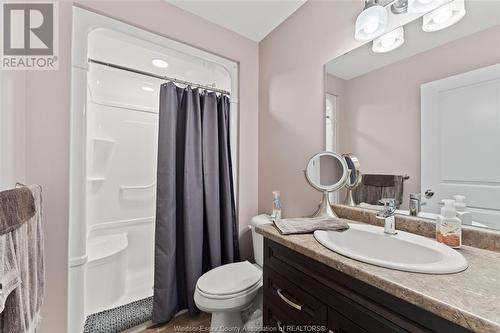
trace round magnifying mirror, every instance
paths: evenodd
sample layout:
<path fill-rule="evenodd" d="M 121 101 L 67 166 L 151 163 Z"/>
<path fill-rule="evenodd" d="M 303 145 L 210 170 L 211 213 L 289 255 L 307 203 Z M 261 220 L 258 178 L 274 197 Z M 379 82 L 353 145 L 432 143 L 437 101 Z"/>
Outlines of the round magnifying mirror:
<path fill-rule="evenodd" d="M 358 158 L 354 155 L 349 153 L 342 155 L 346 161 L 349 172 L 349 176 L 345 186 L 347 190 L 346 196 L 344 204 L 350 206 L 357 206 L 353 197 L 353 190 L 360 184 L 362 179 L 362 175 L 360 171 L 360 164 Z"/>
<path fill-rule="evenodd" d="M 332 152 L 321 152 L 311 157 L 306 167 L 305 174 L 307 180 L 311 186 L 318 190 L 323 192 L 323 199 L 317 211 L 313 215 L 313 217 L 337 217 L 330 206 L 328 193 L 338 190 L 344 186 L 348 178 L 349 174 L 347 164 L 344 158 L 339 154 Z"/>

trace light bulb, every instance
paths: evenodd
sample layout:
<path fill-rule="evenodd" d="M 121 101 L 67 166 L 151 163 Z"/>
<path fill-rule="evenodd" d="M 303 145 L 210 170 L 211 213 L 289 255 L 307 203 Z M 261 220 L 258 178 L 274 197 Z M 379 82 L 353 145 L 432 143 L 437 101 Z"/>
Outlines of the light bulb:
<path fill-rule="evenodd" d="M 437 9 L 436 9 L 435 13 L 433 17 L 433 21 L 437 24 L 442 24 L 451 18 L 452 14 L 452 10 L 448 6 L 444 6 Z"/>
<path fill-rule="evenodd" d="M 363 10 L 358 16 L 356 20 L 355 33 L 354 39 L 363 41 L 366 40 L 370 40 L 381 35 L 385 30 L 387 26 L 388 22 L 388 15 L 387 10 L 382 6 L 378 5 L 374 5 Z"/>
<path fill-rule="evenodd" d="M 161 59 L 153 59 L 152 62 L 153 65 L 158 68 L 166 68 L 168 67 L 168 63 L 165 61 Z"/>
<path fill-rule="evenodd" d="M 396 35 L 395 31 L 390 32 L 380 37 L 381 42 L 382 46 L 387 47 L 385 48 L 389 47 L 395 43 L 396 39 Z"/>
<path fill-rule="evenodd" d="M 373 23 L 369 23 L 364 26 L 363 31 L 367 34 L 373 34 L 377 29 L 379 25 L 377 22 L 371 22 Z"/>
<path fill-rule="evenodd" d="M 391 51 L 396 49 L 403 45 L 404 41 L 404 28 L 400 27 L 392 31 L 381 36 L 373 41 L 372 51 L 376 53 L 383 53 Z"/>
<path fill-rule="evenodd" d="M 442 6 L 437 9 L 430 12 L 424 15 L 423 18 L 422 30 L 426 32 L 432 32 L 441 30 L 453 25 L 458 22 L 464 17 L 466 13 L 464 0 L 453 0 L 453 1 Z"/>

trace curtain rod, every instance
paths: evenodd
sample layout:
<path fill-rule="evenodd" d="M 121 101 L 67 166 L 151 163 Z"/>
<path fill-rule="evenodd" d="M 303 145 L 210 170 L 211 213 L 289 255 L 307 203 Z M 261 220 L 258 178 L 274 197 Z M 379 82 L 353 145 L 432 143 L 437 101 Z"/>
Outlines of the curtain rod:
<path fill-rule="evenodd" d="M 148 76 L 167 81 L 175 82 L 176 83 L 197 88 L 201 88 L 207 90 L 219 93 L 230 95 L 230 92 L 212 87 L 204 85 L 191 82 L 169 77 L 167 76 L 163 76 L 156 74 L 127 67 L 119 65 L 98 60 L 90 58 L 88 58 L 88 62 L 97 64 L 117 69 L 131 72 L 142 75 Z"/>

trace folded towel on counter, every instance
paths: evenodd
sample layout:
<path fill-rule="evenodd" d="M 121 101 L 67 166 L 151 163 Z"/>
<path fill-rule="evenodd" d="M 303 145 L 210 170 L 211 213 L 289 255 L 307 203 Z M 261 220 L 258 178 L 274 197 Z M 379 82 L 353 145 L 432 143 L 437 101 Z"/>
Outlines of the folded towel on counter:
<path fill-rule="evenodd" d="M 14 288 L 7 294 L 3 295 L 5 304 L 3 310 L 0 314 L 0 333 L 38 333 L 41 319 L 40 314 L 44 292 L 45 281 L 44 276 L 44 257 L 43 234 L 41 220 L 42 216 L 41 187 L 36 185 L 20 188 L 11 191 L 20 191 L 24 194 L 27 188 L 33 198 L 34 215 L 7 234 L 11 237 L 12 244 L 7 237 L 0 246 L 4 246 L 5 251 L 1 253 L 4 266 L 1 270 L 16 273 L 5 278 L 11 289 L 14 283 Z M 1 223 L 14 225 L 29 215 L 31 203 L 24 201 L 26 195 L 17 193 L 17 198 L 21 201 L 5 200 L 0 208 L 2 217 L 10 216 Z M 12 199 L 11 193 L 7 195 Z M 16 269 L 8 269 L 12 266 Z"/>
<path fill-rule="evenodd" d="M 348 229 L 349 227 L 348 223 L 344 220 L 339 218 L 323 217 L 317 217 L 313 218 L 298 218 L 278 219 L 273 221 L 275 226 L 280 232 L 280 233 L 285 235 L 292 234 L 298 234 L 311 233 L 317 230 L 322 230 L 343 231 Z"/>

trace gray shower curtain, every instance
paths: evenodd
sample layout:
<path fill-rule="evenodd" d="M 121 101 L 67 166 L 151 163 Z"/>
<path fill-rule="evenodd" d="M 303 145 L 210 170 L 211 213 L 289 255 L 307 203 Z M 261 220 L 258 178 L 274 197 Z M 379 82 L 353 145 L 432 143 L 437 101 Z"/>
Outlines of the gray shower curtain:
<path fill-rule="evenodd" d="M 168 322 L 177 311 L 188 308 L 192 315 L 197 312 L 193 297 L 197 279 L 205 272 L 214 267 L 239 260 L 238 238 L 233 187 L 229 134 L 229 98 L 225 95 L 217 96 L 216 93 L 177 87 L 173 82 L 162 84 L 160 91 L 159 132 L 157 177 L 157 196 L 155 246 L 155 262 L 153 322 L 158 323 Z"/>

